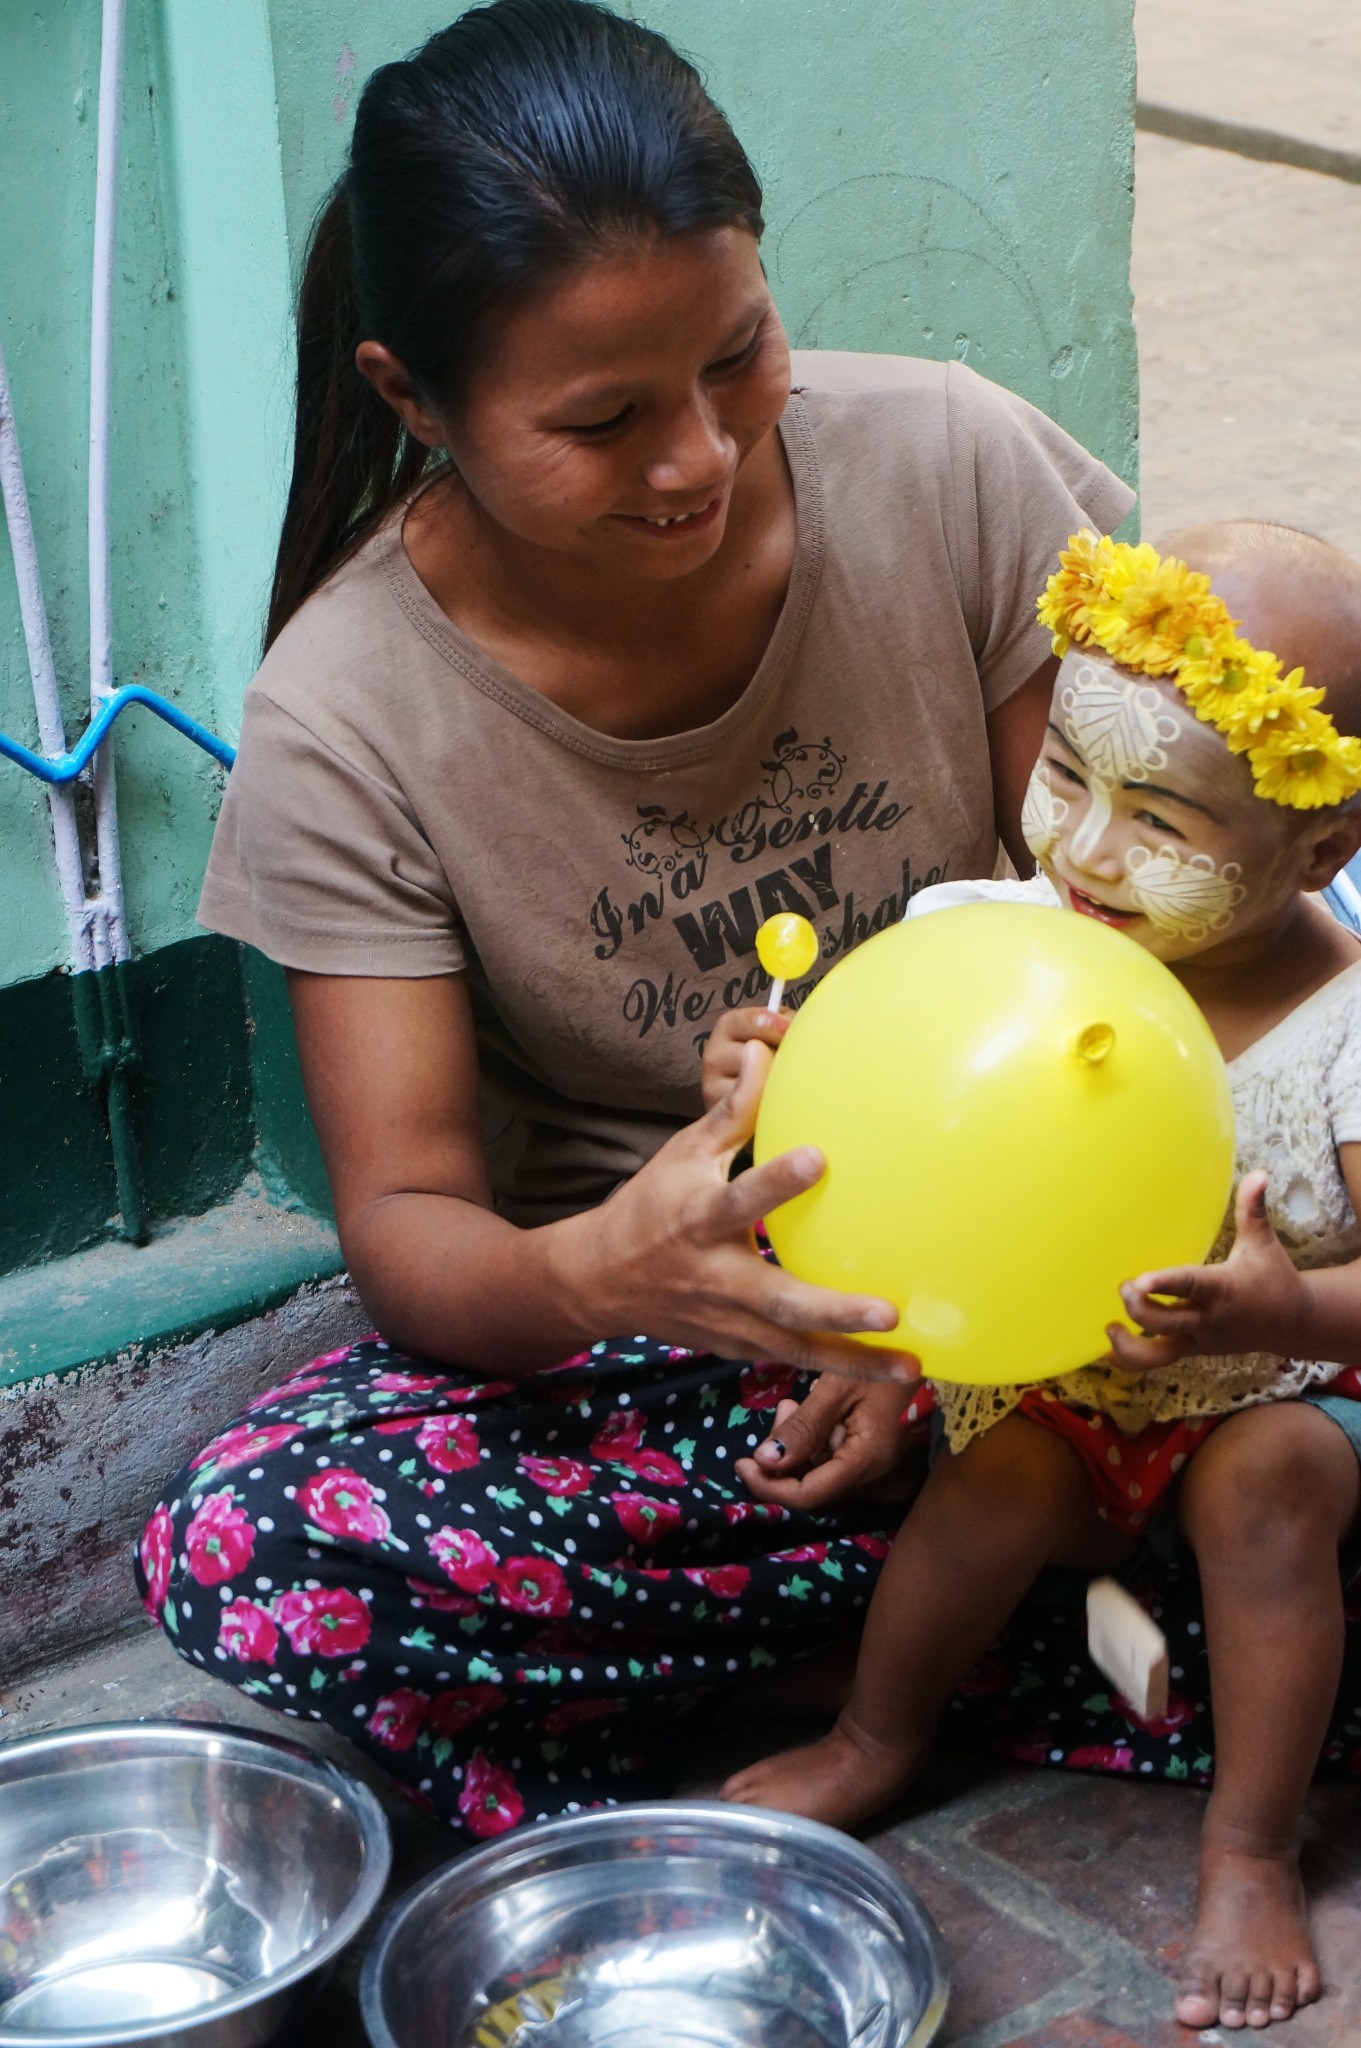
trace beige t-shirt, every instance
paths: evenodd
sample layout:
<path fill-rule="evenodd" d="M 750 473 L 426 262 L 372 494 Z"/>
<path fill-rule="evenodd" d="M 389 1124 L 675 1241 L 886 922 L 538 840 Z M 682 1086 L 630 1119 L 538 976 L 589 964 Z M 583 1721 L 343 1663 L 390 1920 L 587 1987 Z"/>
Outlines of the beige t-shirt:
<path fill-rule="evenodd" d="M 780 427 L 795 490 L 797 539 L 788 593 L 768 648 L 743 695 L 713 724 L 660 739 L 615 739 L 581 724 L 486 656 L 446 618 L 413 572 L 394 520 L 308 601 L 275 643 L 246 695 L 239 754 L 221 809 L 199 919 L 290 967 L 330 974 L 413 978 L 466 970 L 477 1019 L 489 1148 L 498 1201 L 518 1222 L 538 1222 L 596 1203 L 698 1110 L 701 1046 L 723 1009 L 759 1001 L 768 984 L 753 950 L 759 921 L 782 908 L 811 917 L 822 941 L 814 979 L 868 933 L 898 920 L 915 890 L 943 879 L 992 874 L 998 854 L 984 718 L 1031 674 L 1049 651 L 1033 607 L 1060 545 L 1081 524 L 1109 531 L 1132 505 L 1132 492 L 1042 414 L 958 364 L 822 353 L 796 357 L 796 389 Z"/>

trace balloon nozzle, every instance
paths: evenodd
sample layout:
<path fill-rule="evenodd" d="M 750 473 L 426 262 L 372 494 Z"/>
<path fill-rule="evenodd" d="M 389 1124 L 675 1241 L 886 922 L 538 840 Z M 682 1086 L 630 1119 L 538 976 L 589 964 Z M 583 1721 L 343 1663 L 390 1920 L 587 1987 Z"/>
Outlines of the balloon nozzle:
<path fill-rule="evenodd" d="M 1075 1051 L 1080 1059 L 1090 1065 L 1099 1065 L 1107 1058 L 1115 1046 L 1116 1036 L 1114 1028 L 1109 1023 L 1099 1022 L 1088 1025 L 1078 1035 L 1075 1046 Z"/>

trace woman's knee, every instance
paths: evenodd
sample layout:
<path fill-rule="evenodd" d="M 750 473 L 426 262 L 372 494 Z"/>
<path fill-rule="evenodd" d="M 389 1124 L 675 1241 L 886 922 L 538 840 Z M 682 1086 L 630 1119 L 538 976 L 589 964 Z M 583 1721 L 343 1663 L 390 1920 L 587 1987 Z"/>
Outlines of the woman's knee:
<path fill-rule="evenodd" d="M 1338 1546 L 1356 1514 L 1361 1478 L 1356 1455 L 1344 1433 L 1324 1414 L 1307 1403 L 1289 1402 L 1249 1409 L 1223 1421 L 1186 1468 L 1180 1514 L 1185 1535 L 1200 1558 L 1255 1572 L 1265 1557 L 1282 1561 L 1296 1553 Z"/>

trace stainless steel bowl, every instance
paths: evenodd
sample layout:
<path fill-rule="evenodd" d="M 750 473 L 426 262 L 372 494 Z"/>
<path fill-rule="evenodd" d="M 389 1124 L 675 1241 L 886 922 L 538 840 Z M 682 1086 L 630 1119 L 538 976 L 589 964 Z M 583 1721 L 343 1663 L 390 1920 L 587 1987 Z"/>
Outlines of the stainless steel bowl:
<path fill-rule="evenodd" d="M 403 1899 L 383 1923 L 366 1959 L 362 1982 L 363 2015 L 373 2048 L 627 2048 L 913 2048 L 927 2048 L 943 2021 L 949 1986 L 938 1934 L 921 1904 L 882 1861 L 856 1842 L 824 1826 L 750 1807 L 699 1802 L 625 1806 L 538 1825 L 445 1867 Z"/>
<path fill-rule="evenodd" d="M 362 1925 L 381 1896 L 391 1862 L 387 1822 L 373 1794 L 327 1762 L 288 1741 L 243 1731 L 178 1723 L 127 1723 L 84 1728 L 0 1745 L 0 2048 L 262 2048 L 290 2018 L 318 1974 Z"/>

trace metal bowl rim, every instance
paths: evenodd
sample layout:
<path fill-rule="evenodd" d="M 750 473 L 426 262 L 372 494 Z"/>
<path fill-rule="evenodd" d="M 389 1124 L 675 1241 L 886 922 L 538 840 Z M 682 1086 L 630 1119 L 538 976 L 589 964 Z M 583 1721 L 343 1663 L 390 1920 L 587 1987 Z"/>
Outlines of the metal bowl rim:
<path fill-rule="evenodd" d="M 13 2032 L 0 2025 L 0 2048 L 133 2048 L 166 2032 L 184 2033 L 213 2026 L 284 1991 L 326 1965 L 357 1934 L 373 1912 L 387 1882 L 392 1862 L 391 1835 L 386 1815 L 372 1790 L 339 1766 L 285 1736 L 230 1724 L 150 1720 L 87 1724 L 0 1743 L 0 1784 L 5 1779 L 7 1763 L 17 1757 L 53 1756 L 84 1746 L 150 1745 L 145 1754 L 203 1753 L 209 1742 L 223 1744 L 239 1762 L 259 1761 L 247 1753 L 263 1750 L 292 1769 L 294 1775 L 340 1797 L 359 1828 L 363 1858 L 359 1881 L 348 1903 L 322 1937 L 281 1970 L 259 1979 L 226 1999 L 151 2023 L 157 2032 L 148 2032 L 148 2022 L 95 2034 L 81 2031 Z"/>
<path fill-rule="evenodd" d="M 944 2019 L 950 1988 L 949 1967 L 939 1930 L 923 1902 L 888 1863 L 855 1839 L 823 1823 L 773 1810 L 710 1800 L 676 1800 L 624 1804 L 550 1819 L 503 1835 L 473 1851 L 457 1856 L 414 1884 L 386 1913 L 365 1956 L 360 1983 L 361 2014 L 372 2048 L 403 2048 L 389 2027 L 382 2007 L 381 1982 L 389 1954 L 410 1918 L 435 1892 L 446 1889 L 453 1905 L 499 1863 L 514 1864 L 587 1825 L 607 1833 L 718 1822 L 722 1831 L 754 1841 L 764 1838 L 774 1846 L 791 1843 L 809 1848 L 845 1875 L 860 1877 L 869 1888 L 907 1906 L 921 1931 L 929 1965 L 929 1981 L 922 2015 L 902 2048 L 928 2048 Z"/>

